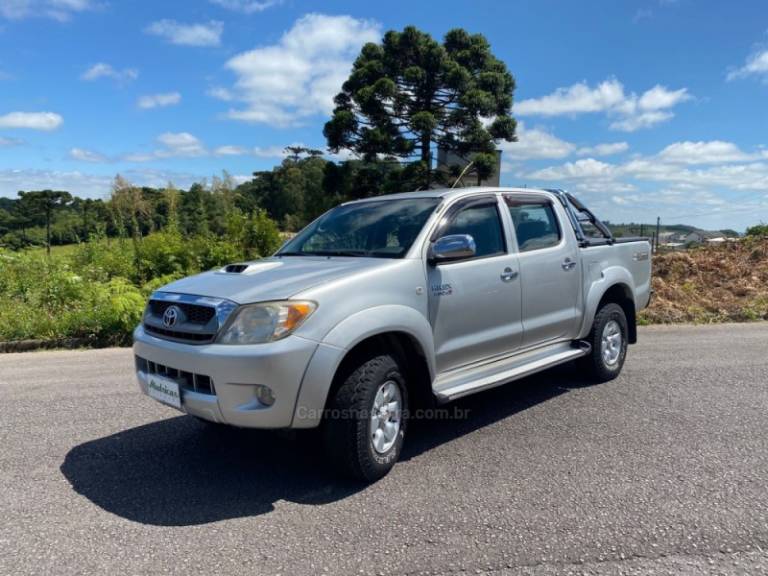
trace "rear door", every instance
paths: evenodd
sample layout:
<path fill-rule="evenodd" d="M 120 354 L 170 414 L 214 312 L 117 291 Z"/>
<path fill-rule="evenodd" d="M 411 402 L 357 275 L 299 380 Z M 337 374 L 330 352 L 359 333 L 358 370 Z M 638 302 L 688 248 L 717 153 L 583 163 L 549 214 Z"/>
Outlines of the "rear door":
<path fill-rule="evenodd" d="M 533 194 L 506 194 L 504 199 L 513 224 L 518 249 L 522 298 L 522 325 L 523 329 L 522 346 L 527 347 L 557 340 L 575 337 L 580 315 L 579 309 L 581 278 L 578 248 L 573 234 L 567 234 L 565 220 L 560 218 L 556 207 L 548 196 Z"/>
<path fill-rule="evenodd" d="M 451 234 L 470 234 L 476 243 L 476 255 L 471 258 L 428 266 L 429 302 L 430 320 L 433 327 L 437 369 L 441 372 L 491 357 L 514 351 L 521 344 L 521 294 L 517 256 L 508 249 L 509 237 L 502 223 L 501 212 L 504 207 L 495 195 L 463 201 L 459 200 L 449 211 L 441 227 L 433 233 L 431 240 Z"/>

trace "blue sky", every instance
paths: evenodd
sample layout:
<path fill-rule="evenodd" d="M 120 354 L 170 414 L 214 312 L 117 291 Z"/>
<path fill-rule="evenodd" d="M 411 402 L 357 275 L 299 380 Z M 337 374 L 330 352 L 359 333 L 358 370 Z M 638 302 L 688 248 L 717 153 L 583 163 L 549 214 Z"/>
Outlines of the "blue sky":
<path fill-rule="evenodd" d="M 182 187 L 225 170 L 240 179 L 280 161 L 282 147 L 297 143 L 323 148 L 322 127 L 332 107 L 331 102 L 362 43 L 380 38 L 382 32 L 412 24 L 438 37 L 456 25 L 486 35 L 496 55 L 505 61 L 518 82 L 513 112 L 520 124 L 518 143 L 503 143 L 502 184 L 564 187 L 579 193 L 604 219 L 685 222 L 711 228 L 747 226 L 768 219 L 768 4 L 763 0 L 625 0 L 493 2 L 301 2 L 297 0 L 192 0 L 163 2 L 100 0 L 0 0 L 0 196 L 15 196 L 17 190 L 54 187 L 92 198 L 108 195 L 110 179 L 118 172 L 137 184 L 161 185 L 169 180 Z"/>

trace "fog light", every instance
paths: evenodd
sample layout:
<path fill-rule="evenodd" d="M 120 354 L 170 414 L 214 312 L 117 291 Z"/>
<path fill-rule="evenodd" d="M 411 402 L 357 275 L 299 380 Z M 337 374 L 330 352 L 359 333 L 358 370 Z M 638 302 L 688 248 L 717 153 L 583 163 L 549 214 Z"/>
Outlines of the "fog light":
<path fill-rule="evenodd" d="M 270 406 L 274 404 L 275 398 L 271 388 L 261 385 L 257 385 L 255 392 L 257 400 L 262 404 L 266 406 Z"/>

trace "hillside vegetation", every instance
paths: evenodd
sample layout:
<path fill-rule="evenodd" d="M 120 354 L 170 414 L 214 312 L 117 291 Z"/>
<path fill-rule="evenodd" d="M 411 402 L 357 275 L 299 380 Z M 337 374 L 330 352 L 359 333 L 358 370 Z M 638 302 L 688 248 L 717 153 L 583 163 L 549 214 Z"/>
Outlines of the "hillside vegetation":
<path fill-rule="evenodd" d="M 704 246 L 683 252 L 673 252 L 655 255 L 653 286 L 655 293 L 650 307 L 641 314 L 642 323 L 664 323 L 683 322 L 706 323 L 768 319 L 768 237 L 745 237 L 742 241 L 713 246 Z"/>
<path fill-rule="evenodd" d="M 139 323 L 146 300 L 152 291 L 173 280 L 232 262 L 272 253 L 280 244 L 280 237 L 273 223 L 258 212 L 248 223 L 247 232 L 239 236 L 233 234 L 221 238 L 210 235 L 185 237 L 173 229 L 154 232 L 140 239 L 95 237 L 77 246 L 57 247 L 49 258 L 43 249 L 29 249 L 21 251 L 0 250 L 0 342 L 27 340 L 59 341 L 74 339 L 94 345 L 121 345 L 129 343 L 133 328 Z"/>

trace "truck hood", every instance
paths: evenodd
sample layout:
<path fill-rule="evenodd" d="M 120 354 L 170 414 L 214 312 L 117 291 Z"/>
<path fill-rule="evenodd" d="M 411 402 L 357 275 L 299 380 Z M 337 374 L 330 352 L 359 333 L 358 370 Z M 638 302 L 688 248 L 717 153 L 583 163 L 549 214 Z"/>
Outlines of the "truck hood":
<path fill-rule="evenodd" d="M 173 282 L 159 289 L 164 292 L 181 293 L 227 299 L 239 304 L 285 299 L 310 288 L 347 276 L 357 275 L 373 269 L 396 265 L 397 260 L 380 258 L 287 256 L 280 258 L 270 258 L 247 263 L 247 268 L 241 272 L 225 272 L 223 268 L 203 273 Z"/>

